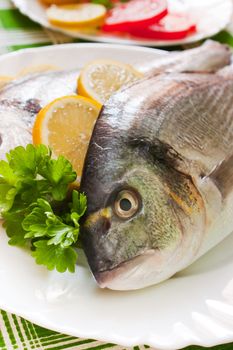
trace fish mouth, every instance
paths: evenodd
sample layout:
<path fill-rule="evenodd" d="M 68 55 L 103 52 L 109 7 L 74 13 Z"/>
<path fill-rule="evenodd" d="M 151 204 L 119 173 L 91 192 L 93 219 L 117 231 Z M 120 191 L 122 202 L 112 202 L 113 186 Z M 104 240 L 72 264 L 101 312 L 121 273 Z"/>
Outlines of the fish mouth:
<path fill-rule="evenodd" d="M 115 267 L 111 269 L 97 272 L 93 272 L 95 278 L 100 288 L 106 288 L 114 290 L 131 290 L 143 288 L 151 285 L 151 281 L 148 282 L 148 274 L 155 269 L 155 266 L 160 266 L 161 262 L 164 258 L 161 253 L 158 249 L 150 249 L 143 253 L 134 257 L 133 258 L 121 263 Z M 157 281 L 158 282 L 163 279 L 160 275 L 161 275 L 161 271 L 158 267 L 157 276 L 158 276 Z"/>
<path fill-rule="evenodd" d="M 173 244 L 165 249 L 153 248 L 145 248 L 129 259 L 114 263 L 112 259 L 114 256 L 114 250 L 108 250 L 102 243 L 105 237 L 109 234 L 109 230 L 111 226 L 111 208 L 104 208 L 89 215 L 85 220 L 82 230 L 82 240 L 83 246 L 92 274 L 100 288 L 104 288 L 121 291 L 134 290 L 144 288 L 159 283 L 164 280 L 171 277 L 177 270 L 174 271 L 174 267 L 179 259 L 179 251 L 182 240 L 182 236 Z"/>

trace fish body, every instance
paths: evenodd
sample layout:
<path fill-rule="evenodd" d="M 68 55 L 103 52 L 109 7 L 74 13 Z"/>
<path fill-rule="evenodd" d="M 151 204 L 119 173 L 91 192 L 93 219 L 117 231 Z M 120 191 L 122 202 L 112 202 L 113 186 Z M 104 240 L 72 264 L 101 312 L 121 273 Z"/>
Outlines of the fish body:
<path fill-rule="evenodd" d="M 61 71 L 31 74 L 22 78 L 14 80 L 0 91 L 0 159 L 5 158 L 5 154 L 11 149 L 19 145 L 25 145 L 32 142 L 32 129 L 35 118 L 40 109 L 52 101 L 56 98 L 67 95 L 74 94 L 76 90 L 76 80 L 79 73 L 77 69 L 76 71 Z"/>
<path fill-rule="evenodd" d="M 148 76 L 115 94 L 104 107 L 96 124 L 86 159 L 81 187 L 88 197 L 88 212 L 82 235 L 84 248 L 92 271 L 100 286 L 118 290 L 138 289 L 163 281 L 186 267 L 229 234 L 233 227 L 233 66 L 229 66 L 221 70 L 211 73 L 202 72 L 190 73 L 174 72 Z"/>
<path fill-rule="evenodd" d="M 212 40 L 208 40 L 198 47 L 186 50 L 179 52 L 171 52 L 162 58 L 155 61 L 145 62 L 138 66 L 138 69 L 148 75 L 151 76 L 163 73 L 164 72 L 173 72 L 196 71 L 214 71 L 221 68 L 229 63 L 231 55 L 231 51 L 227 45 L 223 45 L 219 43 Z"/>

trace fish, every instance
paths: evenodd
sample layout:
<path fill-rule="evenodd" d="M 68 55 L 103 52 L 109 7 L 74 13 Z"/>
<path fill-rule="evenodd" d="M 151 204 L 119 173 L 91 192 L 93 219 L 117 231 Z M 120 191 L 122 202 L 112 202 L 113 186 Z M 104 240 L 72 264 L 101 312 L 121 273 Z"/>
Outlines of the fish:
<path fill-rule="evenodd" d="M 60 70 L 48 72 L 28 74 L 27 76 L 13 80 L 13 81 L 0 90 L 0 159 L 4 159 L 7 152 L 11 149 L 20 145 L 25 146 L 29 143 L 32 143 L 32 129 L 36 116 L 42 107 L 53 101 L 56 98 L 77 93 L 77 89 L 76 82 L 81 68 L 70 70 Z M 184 53 L 166 54 L 166 59 L 163 54 L 161 58 L 144 63 L 138 68 L 145 72 L 147 68 L 147 74 L 154 68 L 155 74 L 169 68 L 179 66 L 181 61 L 188 67 L 194 69 L 193 62 L 193 58 L 195 58 L 195 66 L 199 69 L 209 69 L 223 67 L 230 62 L 231 53 L 228 47 L 213 41 L 210 41 L 197 48 L 185 51 Z"/>
<path fill-rule="evenodd" d="M 221 44 L 218 42 L 211 40 L 207 40 L 200 46 L 182 51 L 175 52 L 171 52 L 162 58 L 155 61 L 153 60 L 142 63 L 138 65 L 138 69 L 145 74 L 149 76 L 154 75 L 160 74 L 166 71 L 169 72 L 176 71 L 174 72 L 195 71 L 214 71 L 221 68 L 226 65 L 229 65 L 231 56 L 232 55 L 229 46 Z"/>
<path fill-rule="evenodd" d="M 211 72 L 201 71 L 177 70 L 165 71 L 161 74 L 149 75 L 114 94 L 103 108 L 95 126 L 85 161 L 80 190 L 84 192 L 88 199 L 88 207 L 81 234 L 83 247 L 92 273 L 100 287 L 116 290 L 131 290 L 143 288 L 160 283 L 186 268 L 231 233 L 233 228 L 233 65 L 229 65 Z"/>
<path fill-rule="evenodd" d="M 63 71 L 54 71 L 42 73 L 34 73 L 18 79 L 15 79 L 0 90 L 0 159 L 4 159 L 7 152 L 11 149 L 20 145 L 25 146 L 30 143 L 32 143 L 32 129 L 36 116 L 41 109 L 43 107 L 54 100 L 56 98 L 68 95 L 76 94 L 76 80 L 80 70 Z"/>

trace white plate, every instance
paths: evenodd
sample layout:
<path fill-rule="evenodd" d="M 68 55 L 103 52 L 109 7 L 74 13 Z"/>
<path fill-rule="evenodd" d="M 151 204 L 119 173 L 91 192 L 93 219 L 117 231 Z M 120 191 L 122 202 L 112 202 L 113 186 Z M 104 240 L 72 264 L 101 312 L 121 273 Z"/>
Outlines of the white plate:
<path fill-rule="evenodd" d="M 157 349 L 173 350 L 192 344 L 197 344 L 208 346 L 233 341 L 233 234 L 231 236 L 189 268 L 171 279 L 159 285 L 142 290 L 130 292 L 116 292 L 108 290 L 102 290 L 98 288 L 85 262 L 81 262 L 75 274 L 50 272 L 35 264 L 29 253 L 17 248 L 8 246 L 5 232 L 0 228 L 0 308 L 19 315 L 42 326 L 71 335 L 116 343 L 125 346 L 133 346 L 139 344 L 147 344 Z M 94 44 L 68 44 L 59 46 L 25 50 L 0 57 L 0 75 L 15 74 L 29 65 L 56 64 L 62 68 L 69 68 L 80 67 L 90 59 L 103 58 L 119 59 L 135 65 L 168 53 L 152 49 L 116 45 Z"/>
<path fill-rule="evenodd" d="M 13 0 L 14 4 L 18 7 L 21 12 L 40 24 L 45 27 L 57 30 L 73 37 L 80 38 L 85 40 L 101 42 L 109 42 L 123 44 L 151 46 L 163 46 L 185 44 L 195 42 L 214 35 L 227 26 L 230 20 L 232 11 L 232 0 L 168 0 L 170 8 L 179 9 L 187 8 L 187 11 L 191 13 L 197 25 L 197 33 L 189 36 L 186 39 L 173 41 L 162 41 L 152 40 L 134 39 L 129 37 L 118 37 L 100 33 L 92 34 L 87 34 L 76 31 L 70 31 L 61 29 L 50 24 L 46 18 L 45 7 L 37 0 Z"/>

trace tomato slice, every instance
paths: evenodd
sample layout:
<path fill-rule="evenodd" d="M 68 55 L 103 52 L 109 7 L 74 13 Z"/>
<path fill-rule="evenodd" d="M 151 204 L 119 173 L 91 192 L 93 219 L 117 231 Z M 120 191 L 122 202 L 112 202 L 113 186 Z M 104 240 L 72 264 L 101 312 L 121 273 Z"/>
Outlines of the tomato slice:
<path fill-rule="evenodd" d="M 185 38 L 188 35 L 196 31 L 196 26 L 189 16 L 185 14 L 173 14 L 169 13 L 167 16 L 162 19 L 157 23 L 152 25 L 145 28 L 140 27 L 130 28 L 129 32 L 135 36 L 148 39 L 163 40 L 177 40 Z"/>
<path fill-rule="evenodd" d="M 153 24 L 157 21 L 164 17 L 167 13 L 167 0 L 132 0 L 127 3 L 117 5 L 116 7 L 110 10 L 102 29 L 107 32 L 118 31 L 122 32 L 123 31 L 127 32 L 129 28 L 139 27 L 146 27 Z"/>

